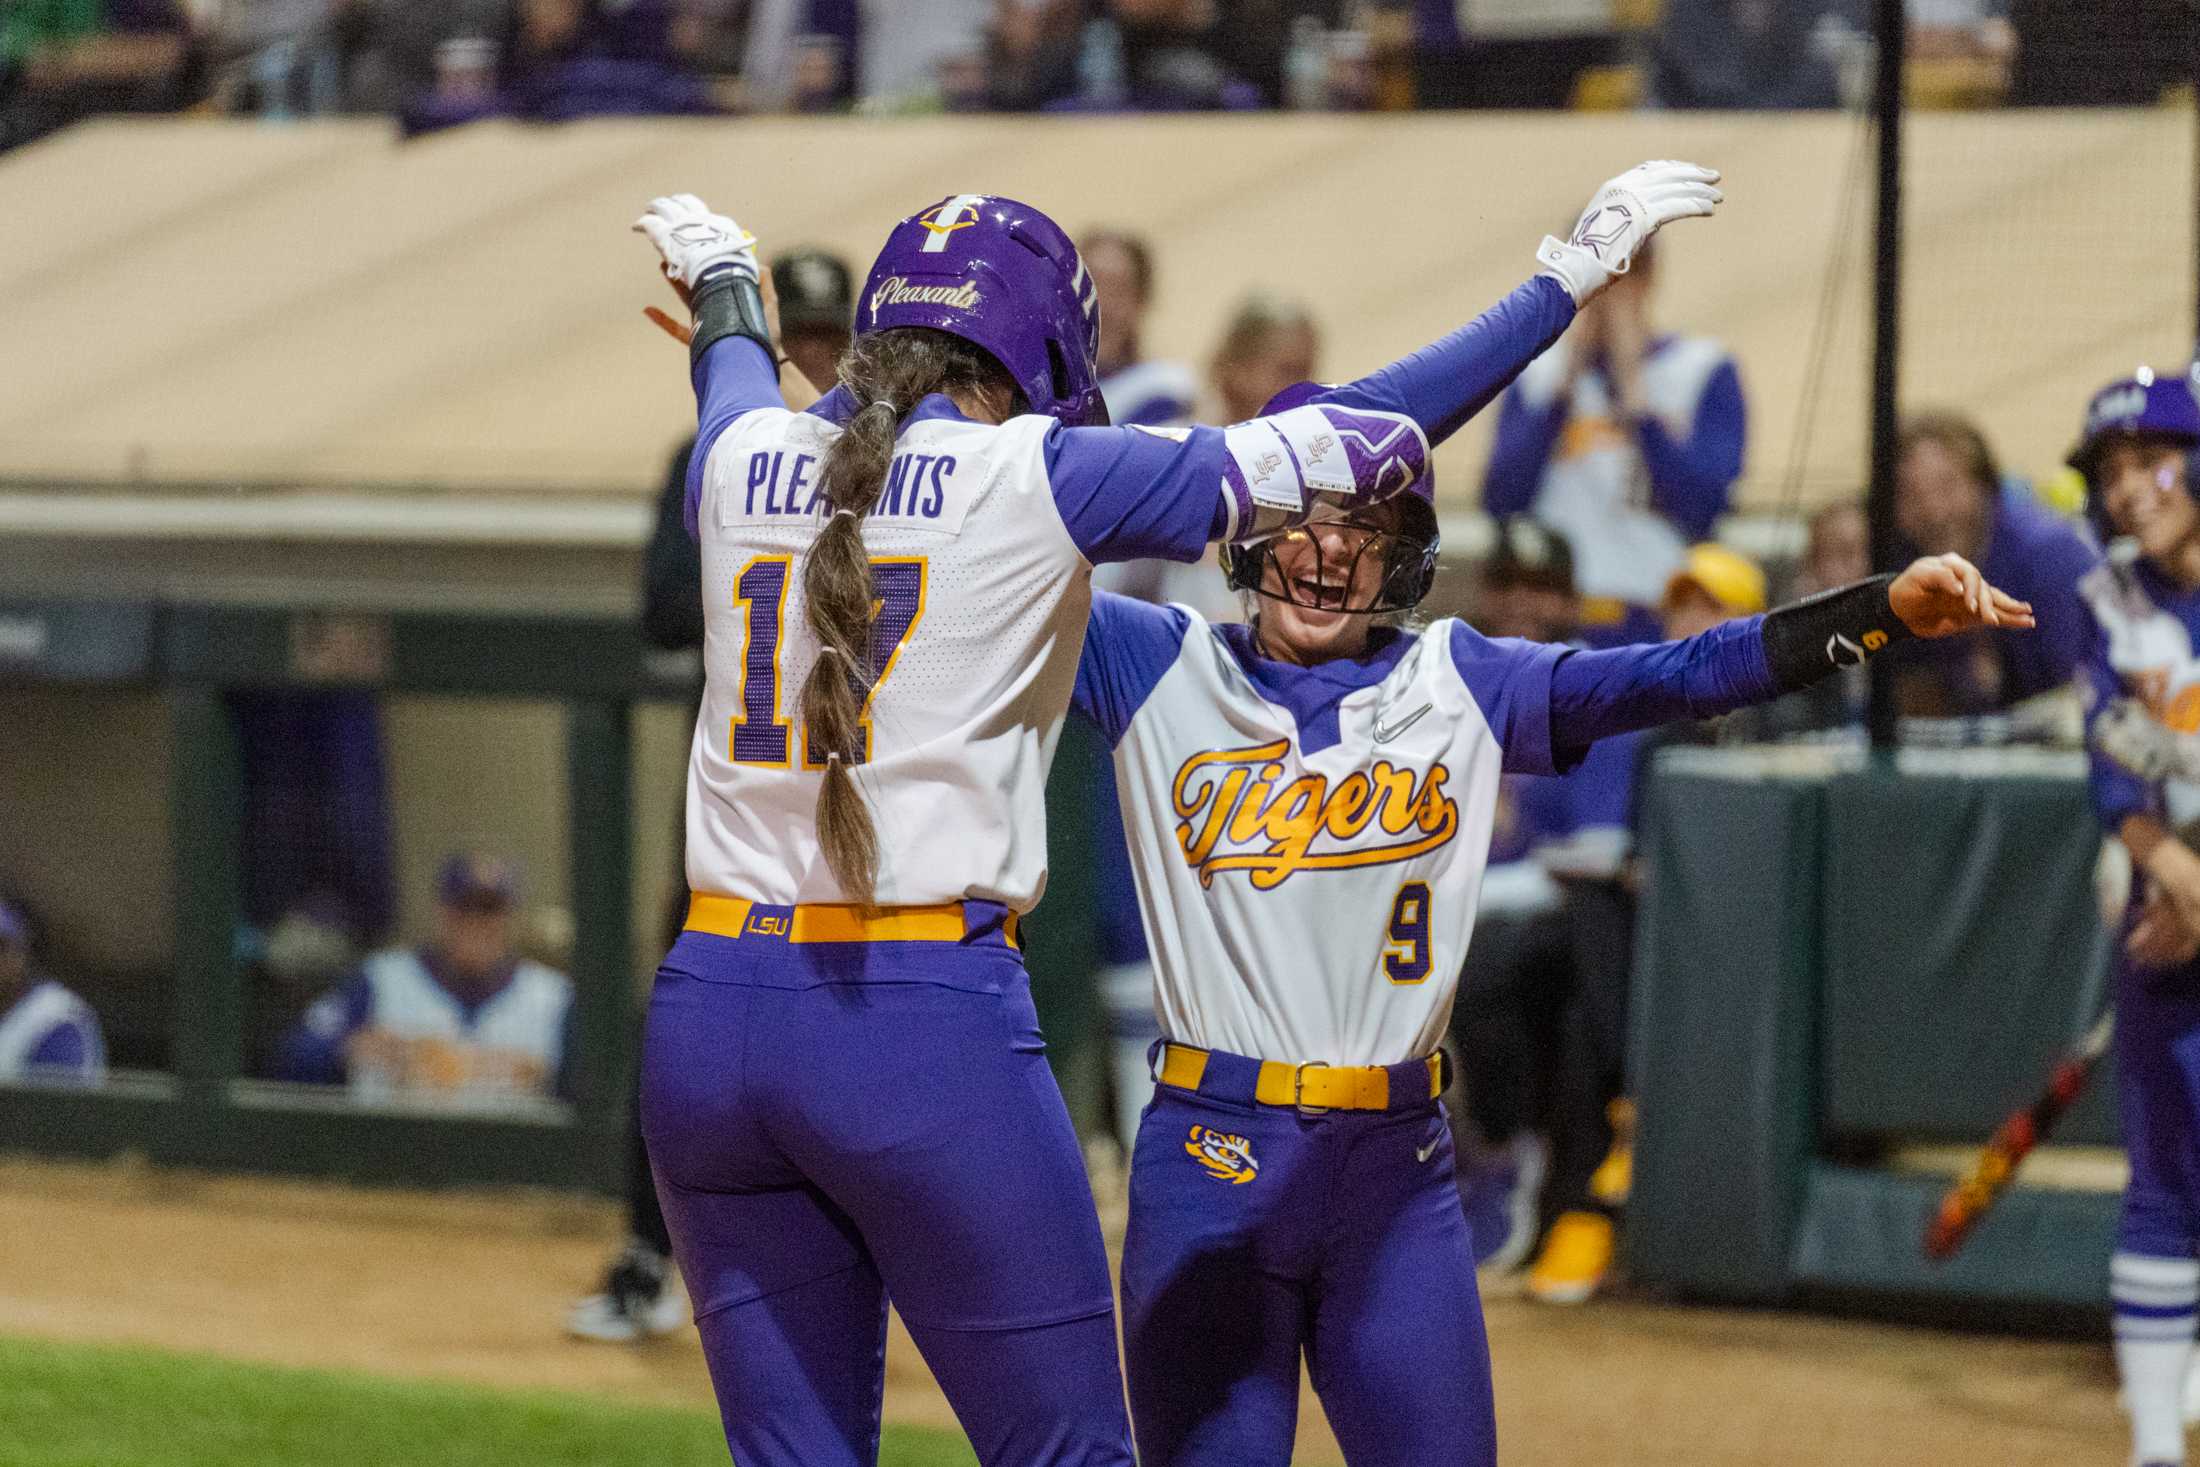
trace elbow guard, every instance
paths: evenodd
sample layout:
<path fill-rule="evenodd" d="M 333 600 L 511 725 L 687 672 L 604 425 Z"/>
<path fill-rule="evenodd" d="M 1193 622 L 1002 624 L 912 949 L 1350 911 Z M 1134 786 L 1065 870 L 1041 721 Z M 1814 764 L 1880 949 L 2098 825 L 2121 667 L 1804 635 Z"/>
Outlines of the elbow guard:
<path fill-rule="evenodd" d="M 1762 629 L 1767 665 L 1781 694 L 1803 688 L 1844 667 L 1859 665 L 1892 644 L 1914 635 L 1895 613 L 1888 594 L 1895 575 L 1884 574 L 1774 609 L 1763 620 Z"/>
<path fill-rule="evenodd" d="M 726 270 L 706 279 L 694 292 L 690 301 L 694 319 L 691 341 L 691 365 L 700 361 L 710 346 L 729 336 L 745 336 L 757 341 L 776 364 L 781 356 L 769 332 L 760 288 L 756 280 L 736 271 Z"/>

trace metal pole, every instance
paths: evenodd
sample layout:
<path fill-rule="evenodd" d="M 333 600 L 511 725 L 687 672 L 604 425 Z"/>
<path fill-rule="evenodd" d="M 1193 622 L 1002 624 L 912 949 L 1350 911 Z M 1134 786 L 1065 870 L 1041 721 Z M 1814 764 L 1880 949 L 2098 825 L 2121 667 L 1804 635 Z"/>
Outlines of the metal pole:
<path fill-rule="evenodd" d="M 1898 553 L 1894 511 L 1901 299 L 1903 90 L 1906 32 L 1903 0 L 1874 0 L 1874 27 L 1877 44 L 1874 113 L 1878 140 L 1874 288 L 1874 337 L 1871 392 L 1871 473 L 1867 506 L 1874 569 L 1894 570 Z M 1867 723 L 1874 749 L 1888 749 L 1894 744 L 1897 713 L 1891 661 L 1876 658 L 1871 664 Z"/>

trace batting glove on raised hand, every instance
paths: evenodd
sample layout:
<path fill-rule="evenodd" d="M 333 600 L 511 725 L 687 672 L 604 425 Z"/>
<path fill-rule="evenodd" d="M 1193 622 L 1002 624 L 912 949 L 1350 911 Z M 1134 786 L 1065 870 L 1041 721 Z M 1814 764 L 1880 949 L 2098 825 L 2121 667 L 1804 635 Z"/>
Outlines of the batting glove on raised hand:
<path fill-rule="evenodd" d="M 1627 272 L 1643 243 L 1663 225 L 1679 218 L 1710 215 L 1722 199 L 1718 171 L 1679 161 L 1654 161 L 1641 164 L 1607 182 L 1592 198 L 1566 242 L 1546 235 L 1537 254 L 1544 271 L 1565 285 L 1580 307 L 1618 276 Z"/>
<path fill-rule="evenodd" d="M 761 273 L 755 250 L 756 237 L 727 216 L 714 213 L 696 195 L 684 194 L 655 198 L 633 227 L 648 237 L 662 257 L 664 273 L 683 294 L 690 294 L 708 278 L 731 271 L 754 283 Z"/>

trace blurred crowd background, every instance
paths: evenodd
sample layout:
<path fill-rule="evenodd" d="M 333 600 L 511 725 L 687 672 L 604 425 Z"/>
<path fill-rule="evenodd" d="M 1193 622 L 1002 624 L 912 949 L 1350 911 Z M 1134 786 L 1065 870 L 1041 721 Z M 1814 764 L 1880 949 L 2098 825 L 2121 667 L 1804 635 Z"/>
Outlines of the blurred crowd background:
<path fill-rule="evenodd" d="M 1019 111 L 1086 113 L 1258 109 L 1571 108 L 1814 109 L 1860 104 L 1873 71 L 1867 0 L 14 0 L 0 20 L 0 148 L 98 113 L 199 111 L 278 118 L 327 114 L 389 115 L 414 134 L 495 116 L 554 122 L 588 116 Z M 2188 76 L 2195 12 L 2177 0 L 1907 0 L 1914 88 L 1949 106 L 2068 106 L 2141 103 Z"/>

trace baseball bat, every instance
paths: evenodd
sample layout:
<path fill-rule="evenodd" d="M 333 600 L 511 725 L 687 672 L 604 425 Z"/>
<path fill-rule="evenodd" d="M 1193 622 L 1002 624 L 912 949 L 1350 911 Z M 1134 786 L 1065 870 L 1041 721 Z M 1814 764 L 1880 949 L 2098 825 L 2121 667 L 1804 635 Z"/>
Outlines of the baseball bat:
<path fill-rule="evenodd" d="M 1994 1132 L 1973 1169 L 1944 1195 L 1924 1235 L 1923 1250 L 1928 1258 L 1942 1262 L 1952 1257 L 2013 1181 L 2025 1158 L 2049 1133 L 2084 1090 L 2113 1037 L 2115 1017 L 2113 1008 L 2105 1011 L 2075 1047 L 2056 1060 L 2042 1093 L 2028 1105 L 2011 1113 Z"/>

